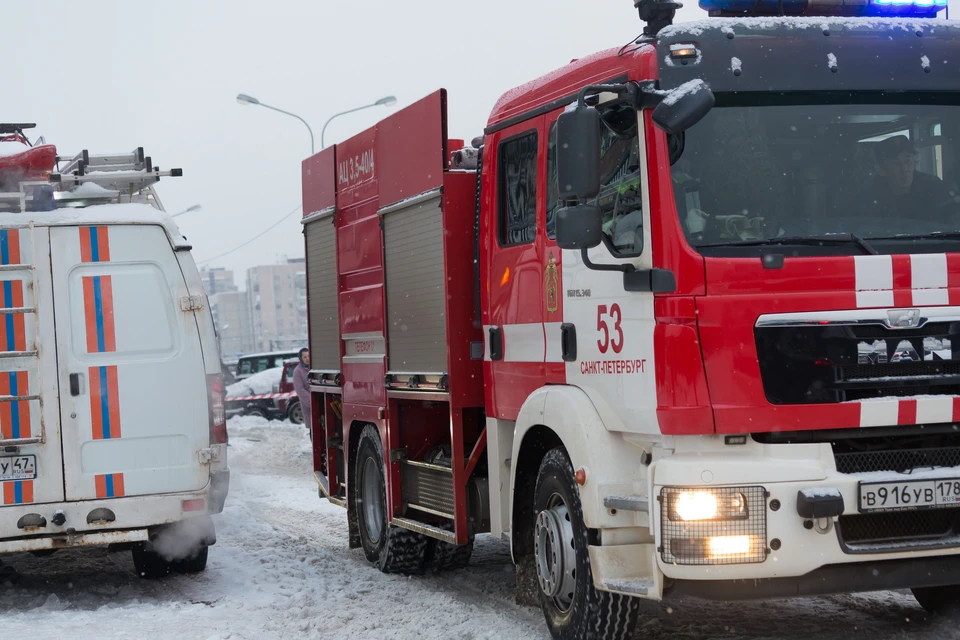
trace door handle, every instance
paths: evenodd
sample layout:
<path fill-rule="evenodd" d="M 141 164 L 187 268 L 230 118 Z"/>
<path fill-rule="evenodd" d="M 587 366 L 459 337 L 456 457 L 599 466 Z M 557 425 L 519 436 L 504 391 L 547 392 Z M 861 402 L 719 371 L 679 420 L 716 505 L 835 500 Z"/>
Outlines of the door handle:
<path fill-rule="evenodd" d="M 561 350 L 562 360 L 566 362 L 577 361 L 577 341 L 575 324 L 569 323 L 563 323 L 561 326 Z"/>
<path fill-rule="evenodd" d="M 82 374 L 74 373 L 69 375 L 70 392 L 71 396 L 75 397 L 81 395 L 81 378 Z"/>
<path fill-rule="evenodd" d="M 503 337 L 502 328 L 497 326 L 489 327 L 490 356 L 492 361 L 499 361 L 503 359 Z"/>

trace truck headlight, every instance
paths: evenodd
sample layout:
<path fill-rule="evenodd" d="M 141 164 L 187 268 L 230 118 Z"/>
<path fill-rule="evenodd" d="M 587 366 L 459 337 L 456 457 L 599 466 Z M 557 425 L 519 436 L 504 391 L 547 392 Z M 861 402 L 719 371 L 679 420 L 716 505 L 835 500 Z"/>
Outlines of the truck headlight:
<path fill-rule="evenodd" d="M 665 487 L 660 492 L 661 535 L 662 541 L 660 549 L 663 560 L 671 564 L 688 565 L 730 564 L 763 562 L 766 558 L 766 520 L 765 489 L 761 487 L 735 487 L 690 489 Z"/>

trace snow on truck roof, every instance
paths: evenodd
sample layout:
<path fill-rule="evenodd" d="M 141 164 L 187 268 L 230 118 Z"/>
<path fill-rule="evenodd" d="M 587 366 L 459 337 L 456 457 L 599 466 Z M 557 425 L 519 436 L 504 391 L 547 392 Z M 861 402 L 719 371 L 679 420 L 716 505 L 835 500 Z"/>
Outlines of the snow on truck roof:
<path fill-rule="evenodd" d="M 59 208 L 52 211 L 21 212 L 15 213 L 0 213 L 0 227 L 13 227 L 24 226 L 31 222 L 36 226 L 117 225 L 122 224 L 135 224 L 162 226 L 175 249 L 188 249 L 192 246 L 181 233 L 170 215 L 148 204 L 134 203 L 119 203 L 95 205 L 84 207 L 73 207 Z"/>

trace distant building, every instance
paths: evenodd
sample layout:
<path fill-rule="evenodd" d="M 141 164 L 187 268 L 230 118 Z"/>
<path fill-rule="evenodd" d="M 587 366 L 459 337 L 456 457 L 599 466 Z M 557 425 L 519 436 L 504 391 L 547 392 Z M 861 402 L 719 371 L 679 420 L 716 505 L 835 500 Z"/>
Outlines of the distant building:
<path fill-rule="evenodd" d="M 221 357 L 226 362 L 235 362 L 241 355 L 255 351 L 254 344 L 248 296 L 246 292 L 231 291 L 219 293 L 209 296 L 211 310 L 217 330 Z"/>
<path fill-rule="evenodd" d="M 257 266 L 247 270 L 246 287 L 252 327 L 254 350 L 263 351 L 294 349 L 307 346 L 306 276 L 304 258 L 286 260 L 286 264 Z"/>
<path fill-rule="evenodd" d="M 205 267 L 201 269 L 201 275 L 204 287 L 208 296 L 212 296 L 216 294 L 228 292 L 236 292 L 239 290 L 234 281 L 234 275 L 232 271 L 222 268 L 209 268 Z"/>

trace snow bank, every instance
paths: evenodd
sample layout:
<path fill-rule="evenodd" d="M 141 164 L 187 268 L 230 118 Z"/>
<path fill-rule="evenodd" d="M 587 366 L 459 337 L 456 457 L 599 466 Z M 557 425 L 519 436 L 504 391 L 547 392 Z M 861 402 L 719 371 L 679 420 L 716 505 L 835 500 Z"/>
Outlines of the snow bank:
<path fill-rule="evenodd" d="M 227 387 L 226 391 L 226 395 L 228 399 L 235 396 L 256 395 L 272 393 L 275 384 L 280 383 L 283 367 L 277 367 L 261 372 Z"/>

